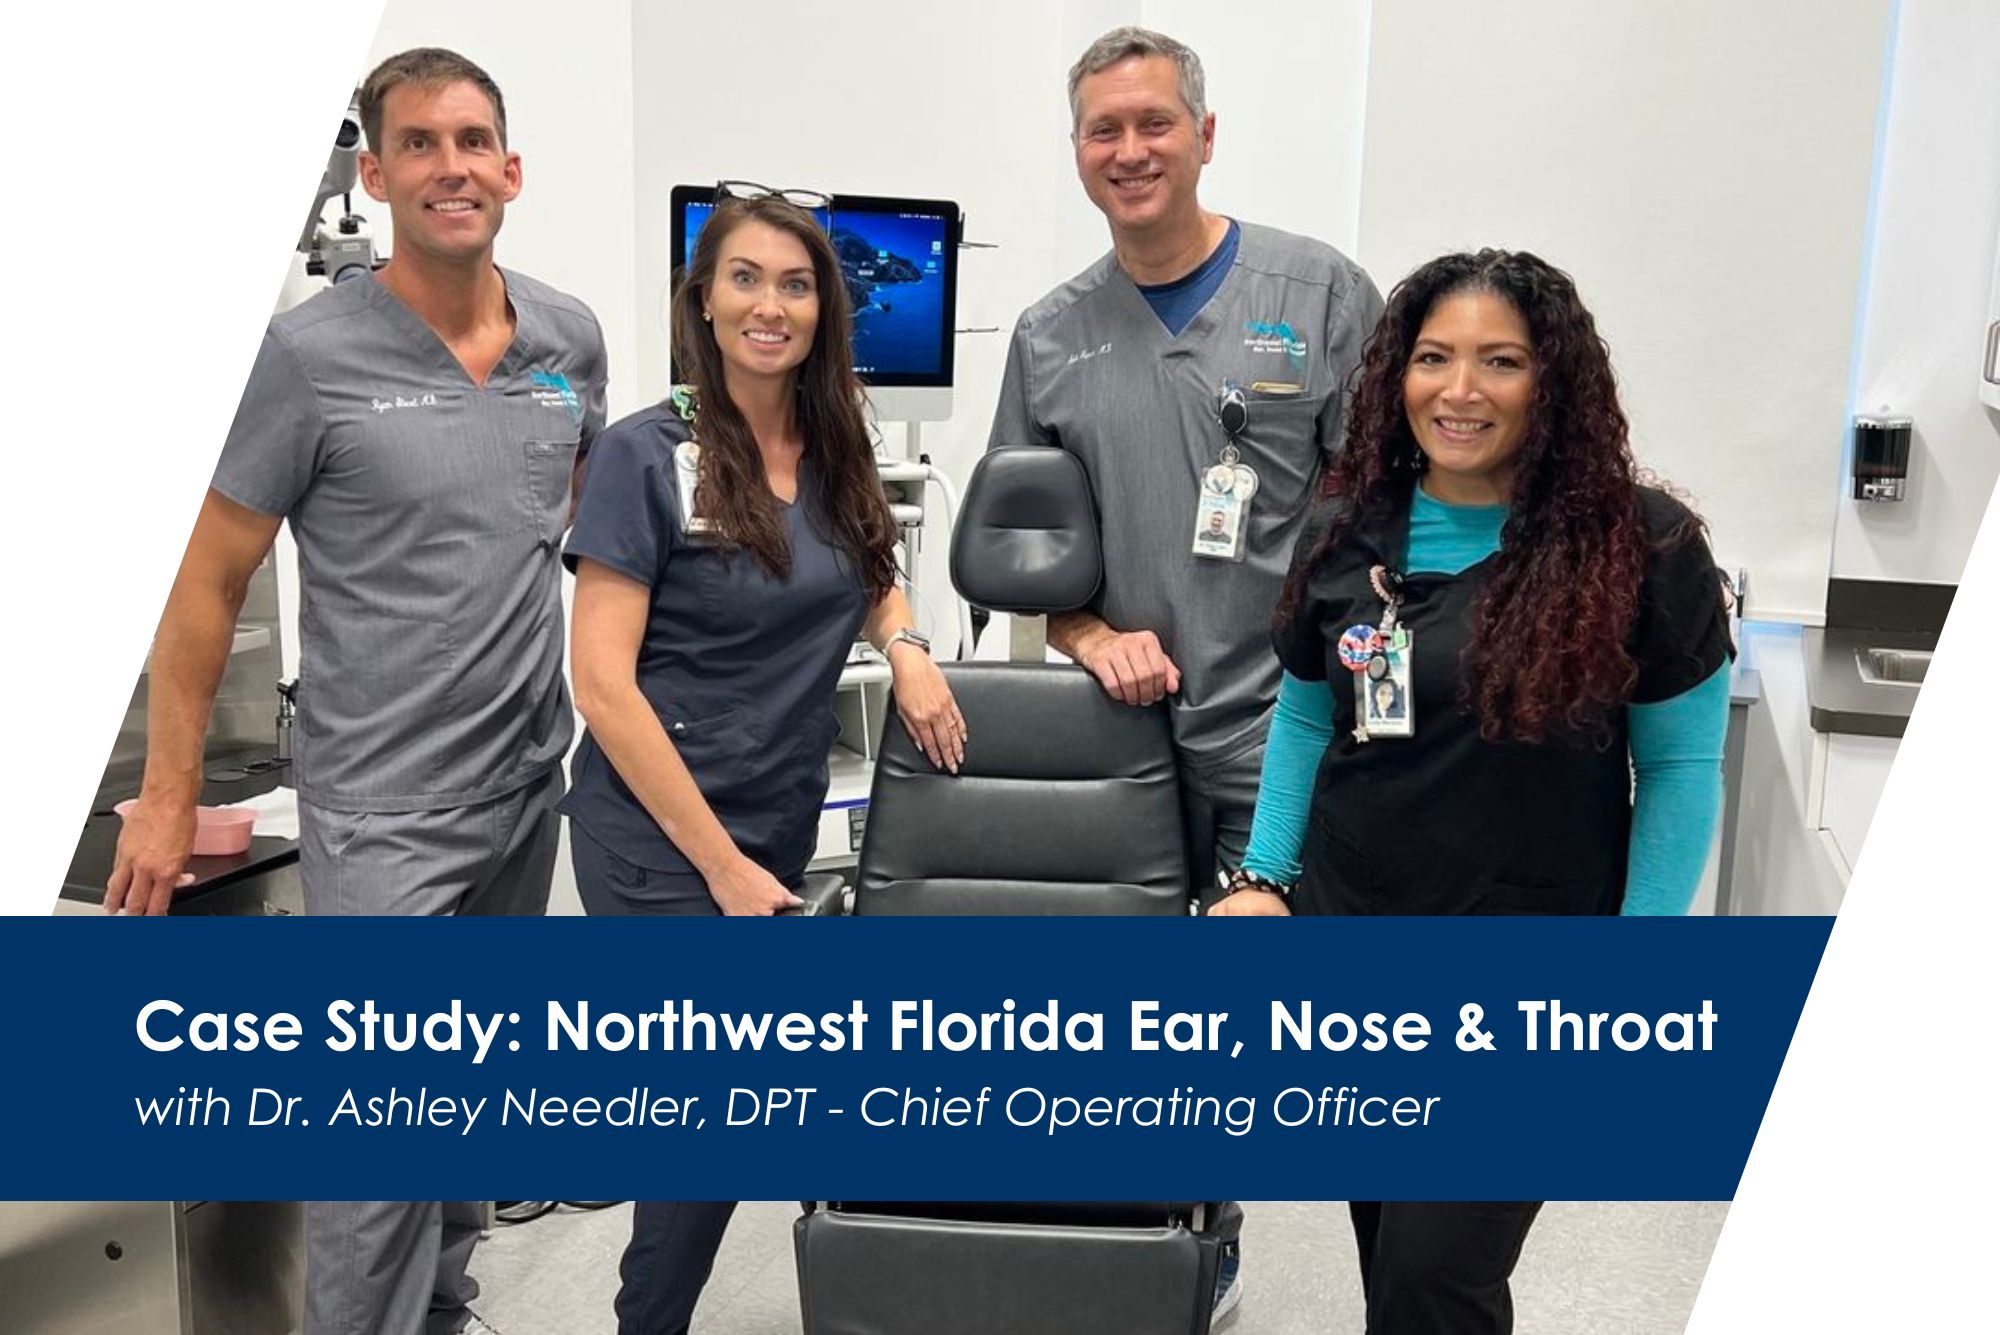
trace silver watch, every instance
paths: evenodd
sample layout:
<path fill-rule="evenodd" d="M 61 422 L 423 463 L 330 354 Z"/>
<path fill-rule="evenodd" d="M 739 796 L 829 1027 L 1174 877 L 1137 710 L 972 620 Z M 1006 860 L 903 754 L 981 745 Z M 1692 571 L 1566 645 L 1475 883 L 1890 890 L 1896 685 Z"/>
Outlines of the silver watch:
<path fill-rule="evenodd" d="M 898 643 L 903 642 L 910 643 L 922 651 L 928 656 L 931 652 L 931 640 L 913 629 L 907 627 L 897 631 L 884 643 L 882 651 L 886 659 L 891 649 Z"/>

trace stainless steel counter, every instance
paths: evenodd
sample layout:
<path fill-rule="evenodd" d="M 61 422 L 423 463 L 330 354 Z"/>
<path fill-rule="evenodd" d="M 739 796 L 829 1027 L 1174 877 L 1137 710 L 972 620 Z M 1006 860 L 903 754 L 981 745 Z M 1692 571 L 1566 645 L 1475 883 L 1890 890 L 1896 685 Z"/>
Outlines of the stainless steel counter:
<path fill-rule="evenodd" d="M 0 1202 L 0 1330 L 10 1335 L 288 1335 L 297 1329 L 303 1294 L 302 1212 L 297 1202 Z"/>

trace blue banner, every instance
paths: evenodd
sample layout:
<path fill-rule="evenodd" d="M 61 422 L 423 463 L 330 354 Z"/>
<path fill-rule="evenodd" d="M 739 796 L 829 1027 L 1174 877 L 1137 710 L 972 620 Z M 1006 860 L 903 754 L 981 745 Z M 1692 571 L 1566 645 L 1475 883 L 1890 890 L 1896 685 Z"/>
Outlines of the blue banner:
<path fill-rule="evenodd" d="M 1721 1199 L 1732 1196 L 1830 929 L 1831 919 L 1483 919 L 1250 920 L 860 919 L 738 920 L 11 920 L 0 997 L 12 1080 L 0 1110 L 6 1196 L 17 1198 L 1243 1198 Z"/>

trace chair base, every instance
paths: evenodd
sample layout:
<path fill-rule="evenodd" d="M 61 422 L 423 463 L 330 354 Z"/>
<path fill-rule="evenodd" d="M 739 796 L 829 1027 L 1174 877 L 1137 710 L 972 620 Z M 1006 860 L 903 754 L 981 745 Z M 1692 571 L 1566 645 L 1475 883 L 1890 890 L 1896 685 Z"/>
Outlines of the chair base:
<path fill-rule="evenodd" d="M 862 1213 L 843 1208 L 811 1211 L 794 1225 L 804 1335 L 1073 1335 L 1080 1331 L 1118 1332 L 1122 1335 L 1207 1335 L 1221 1243 L 1212 1223 L 1198 1233 L 1186 1222 L 1155 1215 L 1152 1222 L 1100 1223 L 1101 1209 L 1080 1204 L 1075 1223 L 1062 1222 L 1064 1206 L 1052 1206 L 1047 1222 L 1036 1222 L 1018 1205 L 1004 1205 L 989 1219 Z"/>

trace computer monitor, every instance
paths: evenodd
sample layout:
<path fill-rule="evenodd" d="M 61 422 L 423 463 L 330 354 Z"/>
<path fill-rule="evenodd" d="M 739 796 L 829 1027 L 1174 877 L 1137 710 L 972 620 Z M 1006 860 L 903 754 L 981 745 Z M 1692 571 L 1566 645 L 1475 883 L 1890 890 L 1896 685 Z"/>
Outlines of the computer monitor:
<path fill-rule="evenodd" d="M 830 211 L 820 212 L 840 261 L 854 310 L 853 360 L 880 421 L 942 421 L 950 417 L 954 373 L 957 263 L 962 217 L 953 201 L 836 194 Z M 714 187 L 679 185 L 671 193 L 671 251 L 676 278 L 692 256 L 697 237 L 714 209 Z"/>

